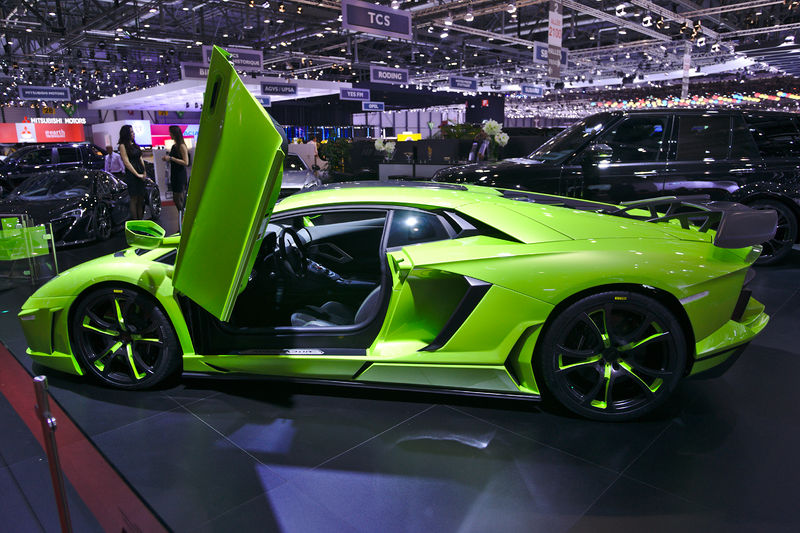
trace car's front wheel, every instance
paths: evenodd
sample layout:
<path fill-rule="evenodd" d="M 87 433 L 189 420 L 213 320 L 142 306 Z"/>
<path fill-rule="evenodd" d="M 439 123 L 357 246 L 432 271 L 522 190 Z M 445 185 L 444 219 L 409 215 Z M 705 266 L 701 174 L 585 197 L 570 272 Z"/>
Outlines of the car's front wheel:
<path fill-rule="evenodd" d="M 108 208 L 105 204 L 100 204 L 96 207 L 94 219 L 94 230 L 95 238 L 99 240 L 107 240 L 112 235 L 113 225 L 111 214 Z"/>
<path fill-rule="evenodd" d="M 635 292 L 613 291 L 587 296 L 567 307 L 548 326 L 534 356 L 535 369 L 545 388 L 543 392 L 568 409 L 580 415 L 597 420 L 614 421 L 634 419 L 650 412 L 663 403 L 675 388 L 685 369 L 687 357 L 686 341 L 680 323 L 666 307 L 653 298 Z"/>
<path fill-rule="evenodd" d="M 105 286 L 93 290 L 81 299 L 71 317 L 70 336 L 74 354 L 85 371 L 101 382 L 112 387 L 127 389 L 142 389 L 154 386 L 176 372 L 180 365 L 178 342 L 173 329 L 164 311 L 151 296 L 124 286 Z"/>

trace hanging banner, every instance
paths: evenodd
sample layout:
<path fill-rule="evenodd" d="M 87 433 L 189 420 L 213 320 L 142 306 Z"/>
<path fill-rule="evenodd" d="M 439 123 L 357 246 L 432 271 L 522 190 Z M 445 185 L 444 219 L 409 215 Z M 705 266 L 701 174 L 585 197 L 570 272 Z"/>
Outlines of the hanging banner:
<path fill-rule="evenodd" d="M 237 71 L 257 72 L 263 72 L 263 52 L 259 50 L 236 48 L 226 47 L 225 49 L 230 55 L 230 60 Z M 213 47 L 206 45 L 202 48 L 204 64 L 209 65 Z"/>
<path fill-rule="evenodd" d="M 385 104 L 382 102 L 362 102 L 362 111 L 385 111 Z"/>
<path fill-rule="evenodd" d="M 410 40 L 412 39 L 412 33 L 411 14 L 406 11 L 359 0 L 342 0 L 342 28 L 382 36 L 393 37 Z"/>
<path fill-rule="evenodd" d="M 548 76 L 551 78 L 560 78 L 561 55 L 563 22 L 563 8 L 559 0 L 551 0 L 550 3 L 548 32 Z"/>
<path fill-rule="evenodd" d="M 20 100 L 34 100 L 57 101 L 67 101 L 71 100 L 70 88 L 60 87 L 34 86 L 18 86 L 19 96 Z"/>
<path fill-rule="evenodd" d="M 544 91 L 542 87 L 534 85 L 526 84 L 521 84 L 521 94 L 525 96 L 538 97 L 543 96 Z"/>
<path fill-rule="evenodd" d="M 534 55 L 533 62 L 541 64 L 549 64 L 549 51 L 547 43 L 535 42 L 534 45 Z M 569 50 L 562 48 L 561 51 L 561 67 L 567 67 L 568 59 Z"/>
<path fill-rule="evenodd" d="M 181 79 L 206 79 L 208 75 L 209 66 L 207 65 L 199 63 L 181 63 L 180 67 L 181 69 Z"/>
<path fill-rule="evenodd" d="M 297 95 L 298 88 L 297 84 L 277 82 L 261 82 L 261 95 Z"/>
<path fill-rule="evenodd" d="M 67 142 L 81 142 L 85 141 L 84 127 L 80 124 L 48 123 L 25 123 L 0 123 L 0 143 L 6 143 L 10 144 L 19 143 Z"/>
<path fill-rule="evenodd" d="M 449 76 L 449 88 L 454 89 L 473 92 L 477 91 L 478 84 L 478 80 L 474 78 L 469 78 L 454 76 Z"/>
<path fill-rule="evenodd" d="M 370 101 L 370 89 L 348 88 L 340 88 L 340 100 L 347 100 Z"/>
<path fill-rule="evenodd" d="M 405 84 L 409 83 L 409 74 L 408 69 L 394 68 L 390 68 L 381 66 L 371 65 L 370 68 L 370 81 L 373 83 L 400 84 Z"/>

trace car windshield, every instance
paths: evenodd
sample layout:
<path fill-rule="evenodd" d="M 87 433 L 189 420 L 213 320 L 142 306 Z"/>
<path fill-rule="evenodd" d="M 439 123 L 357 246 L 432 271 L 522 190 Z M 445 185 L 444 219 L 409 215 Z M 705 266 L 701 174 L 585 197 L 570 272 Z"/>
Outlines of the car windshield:
<path fill-rule="evenodd" d="M 611 116 L 609 113 L 601 113 L 589 117 L 564 130 L 549 140 L 529 155 L 528 158 L 543 161 L 552 161 L 564 158 L 572 154 L 590 138 L 594 136 L 604 128 L 608 123 Z"/>
<path fill-rule="evenodd" d="M 90 193 L 93 179 L 90 175 L 82 173 L 48 174 L 49 173 L 33 177 L 25 181 L 12 193 L 16 196 L 24 199 L 41 200 L 63 199 L 83 196 Z"/>

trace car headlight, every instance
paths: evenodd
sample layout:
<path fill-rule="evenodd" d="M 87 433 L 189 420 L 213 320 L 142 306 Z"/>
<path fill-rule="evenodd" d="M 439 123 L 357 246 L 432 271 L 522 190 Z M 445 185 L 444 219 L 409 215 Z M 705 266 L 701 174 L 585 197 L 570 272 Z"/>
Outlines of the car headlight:
<path fill-rule="evenodd" d="M 70 217 L 79 218 L 83 216 L 85 212 L 85 209 L 81 208 L 77 208 L 72 210 L 62 213 L 60 217 L 58 218 L 65 218 Z"/>

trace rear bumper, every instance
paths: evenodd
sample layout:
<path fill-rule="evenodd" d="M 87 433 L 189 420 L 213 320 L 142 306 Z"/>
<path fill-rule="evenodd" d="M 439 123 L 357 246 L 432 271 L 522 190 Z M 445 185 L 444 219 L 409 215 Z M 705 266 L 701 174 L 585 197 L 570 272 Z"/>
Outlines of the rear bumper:
<path fill-rule="evenodd" d="M 730 320 L 712 334 L 698 342 L 696 346 L 696 355 L 689 373 L 693 377 L 716 377 L 725 372 L 738 358 L 752 339 L 762 331 L 769 321 L 769 316 L 765 313 L 763 304 L 751 297 L 739 320 Z"/>

